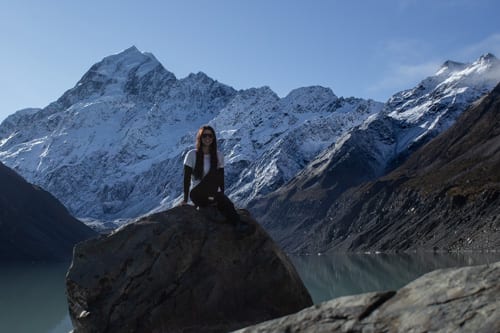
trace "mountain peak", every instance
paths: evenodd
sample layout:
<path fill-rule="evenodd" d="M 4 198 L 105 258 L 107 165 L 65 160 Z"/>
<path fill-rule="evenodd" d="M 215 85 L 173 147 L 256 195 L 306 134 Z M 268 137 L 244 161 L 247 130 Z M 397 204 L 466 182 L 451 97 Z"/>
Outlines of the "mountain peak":
<path fill-rule="evenodd" d="M 475 66 L 484 67 L 489 67 L 498 65 L 500 62 L 492 53 L 487 53 L 482 55 L 471 65 Z"/>
<path fill-rule="evenodd" d="M 444 72 L 448 72 L 447 73 L 459 70 L 462 70 L 469 66 L 473 66 L 479 64 L 489 64 L 498 61 L 498 59 L 491 53 L 487 53 L 482 55 L 476 60 L 476 61 L 471 64 L 467 64 L 454 61 L 450 60 L 445 61 L 436 74 L 436 75 L 443 74 Z"/>
<path fill-rule="evenodd" d="M 141 53 L 135 45 L 132 45 L 132 46 L 128 48 L 121 52 L 122 53 Z"/>
<path fill-rule="evenodd" d="M 186 78 L 186 79 L 190 80 L 199 81 L 210 80 L 214 81 L 208 75 L 201 71 L 196 72 L 198 73 L 190 73 Z"/>
<path fill-rule="evenodd" d="M 159 61 L 150 53 L 146 52 L 142 52 L 134 46 L 132 46 L 120 52 L 105 57 L 90 68 L 79 81 L 74 88 L 70 89 L 58 100 L 64 107 L 68 107 L 78 100 L 86 98 L 94 98 L 98 96 L 120 96 L 122 92 L 125 92 L 137 95 L 140 90 L 151 91 L 153 95 L 169 85 L 176 80 L 175 75 L 165 69 Z"/>
<path fill-rule="evenodd" d="M 118 53 L 105 57 L 100 63 L 96 64 L 101 68 L 116 65 L 120 67 L 124 67 L 126 69 L 133 67 L 140 66 L 141 64 L 148 63 L 155 66 L 160 64 L 158 60 L 150 53 L 146 52 L 142 52 L 134 46 L 132 46 Z"/>
<path fill-rule="evenodd" d="M 468 65 L 466 64 L 450 60 L 446 60 L 440 68 L 436 73 L 437 77 L 438 76 L 442 74 L 447 74 L 451 72 L 462 70 Z"/>
<path fill-rule="evenodd" d="M 443 63 L 442 67 L 460 67 L 465 65 L 466 64 L 450 60 L 448 60 Z"/>
<path fill-rule="evenodd" d="M 497 58 L 491 53 L 487 53 L 483 55 L 479 58 L 479 61 L 486 61 L 497 60 Z"/>
<path fill-rule="evenodd" d="M 290 94 L 284 97 L 287 99 L 295 99 L 299 96 L 304 95 L 313 96 L 326 96 L 329 98 L 337 98 L 337 97 L 330 88 L 324 87 L 317 85 L 313 86 L 308 86 L 294 89 L 288 93 Z"/>

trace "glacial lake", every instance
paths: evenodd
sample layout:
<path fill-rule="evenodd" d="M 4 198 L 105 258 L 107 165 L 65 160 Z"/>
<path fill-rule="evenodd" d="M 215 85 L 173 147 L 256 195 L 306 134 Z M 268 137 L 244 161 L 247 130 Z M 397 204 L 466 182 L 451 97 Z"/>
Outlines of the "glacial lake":
<path fill-rule="evenodd" d="M 313 256 L 290 257 L 316 304 L 337 297 L 381 290 L 395 290 L 425 273 L 436 269 L 492 263 L 500 260 L 500 253 L 451 253 L 443 254 L 419 253 L 415 254 L 340 254 Z M 69 263 L 48 264 L 36 263 L 0 263 L 0 332 L 31 333 L 68 333 L 72 328 L 68 313 L 65 292 L 65 276 Z"/>

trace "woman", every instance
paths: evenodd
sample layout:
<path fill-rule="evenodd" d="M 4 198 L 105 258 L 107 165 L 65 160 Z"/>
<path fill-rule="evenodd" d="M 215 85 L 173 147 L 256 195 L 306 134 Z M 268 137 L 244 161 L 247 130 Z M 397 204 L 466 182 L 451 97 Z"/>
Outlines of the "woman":
<path fill-rule="evenodd" d="M 184 197 L 181 204 L 186 205 L 188 201 L 188 195 L 195 205 L 201 208 L 213 205 L 223 214 L 226 220 L 236 225 L 238 231 L 248 232 L 249 227 L 247 224 L 243 224 L 233 204 L 230 200 L 224 193 L 224 160 L 223 156 L 217 149 L 217 144 L 215 132 L 213 128 L 209 126 L 203 126 L 197 131 L 196 142 L 196 148 L 188 152 L 185 157 L 184 164 Z M 192 184 L 192 191 L 189 190 Z"/>

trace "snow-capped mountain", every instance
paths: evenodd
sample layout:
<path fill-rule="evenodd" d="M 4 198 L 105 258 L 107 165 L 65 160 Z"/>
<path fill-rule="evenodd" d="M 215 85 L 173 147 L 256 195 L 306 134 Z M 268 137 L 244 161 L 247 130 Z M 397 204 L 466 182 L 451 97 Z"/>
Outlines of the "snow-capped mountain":
<path fill-rule="evenodd" d="M 500 245 L 500 173 L 498 167 L 500 160 L 500 87 L 499 83 L 493 90 L 459 116 L 450 128 L 411 155 L 400 167 L 375 181 L 363 184 L 344 193 L 329 209 L 324 219 L 308 230 L 307 241 L 300 244 L 296 250 L 303 252 L 348 251 L 385 251 L 389 250 L 406 251 L 461 251 L 465 250 L 482 251 L 496 250 Z"/>
<path fill-rule="evenodd" d="M 500 61 L 491 54 L 486 54 L 470 65 L 449 61 L 445 62 L 435 75 L 427 78 L 414 88 L 396 94 L 390 98 L 380 116 L 387 117 L 398 122 L 403 129 L 399 134 L 399 144 L 396 148 L 397 154 L 404 150 L 408 144 L 417 143 L 428 135 L 439 133 L 448 128 L 453 124 L 457 116 L 475 100 L 493 89 L 500 79 Z M 415 131 L 405 130 L 414 126 Z M 410 134 L 401 134 L 408 131 Z"/>
<path fill-rule="evenodd" d="M 221 129 L 222 146 L 229 162 L 241 166 L 228 173 L 230 186 L 229 190 L 236 202 L 244 205 L 255 197 L 271 192 L 289 180 L 320 152 L 336 140 L 349 129 L 359 124 L 369 116 L 381 111 L 382 103 L 352 98 L 346 99 L 336 97 L 330 89 L 319 87 L 298 88 L 280 100 L 269 88 L 253 89 L 242 92 L 210 122 L 216 128 Z"/>
<path fill-rule="evenodd" d="M 298 88 L 282 99 L 267 87 L 239 91 L 213 80 L 203 73 L 191 74 L 187 78 L 178 79 L 158 62 L 154 56 L 132 47 L 120 53 L 109 56 L 92 66 L 77 84 L 46 108 L 21 110 L 10 116 L 0 126 L 0 160 L 34 183 L 49 191 L 65 204 L 74 215 L 86 219 L 110 220 L 135 218 L 152 210 L 169 207 L 176 203 L 182 192 L 182 165 L 184 154 L 194 146 L 194 135 L 199 126 L 208 123 L 216 128 L 220 141 L 220 149 L 225 153 L 228 195 L 242 206 L 254 197 L 270 192 L 286 182 L 319 153 L 352 127 L 358 125 L 382 109 L 382 103 L 353 98 L 337 98 L 330 89 L 319 87 Z"/>
<path fill-rule="evenodd" d="M 361 126 L 355 127 L 320 154 L 299 172 L 286 184 L 274 192 L 248 203 L 258 219 L 285 248 L 293 248 L 303 240 L 304 231 L 322 219 L 339 196 L 347 190 L 367 181 L 375 179 L 387 173 L 402 163 L 415 150 L 452 125 L 458 116 L 480 97 L 491 91 L 500 80 L 500 61 L 491 54 L 487 54 L 471 64 L 461 64 L 449 61 L 443 64 L 436 74 L 427 78 L 414 88 L 397 93 L 388 100 L 382 111 L 367 118 Z"/>

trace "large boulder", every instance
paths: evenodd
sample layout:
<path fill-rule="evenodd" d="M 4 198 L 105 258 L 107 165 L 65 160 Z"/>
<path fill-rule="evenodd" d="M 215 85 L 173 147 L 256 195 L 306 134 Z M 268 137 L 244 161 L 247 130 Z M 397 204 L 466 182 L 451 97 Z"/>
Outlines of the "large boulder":
<path fill-rule="evenodd" d="M 292 264 L 262 228 L 244 211 L 239 211 L 242 219 L 255 227 L 255 231 L 246 235 L 239 233 L 233 225 L 214 221 L 191 206 L 183 206 L 149 216 L 119 229 L 112 234 L 78 244 L 75 248 L 73 261 L 67 275 L 67 292 L 71 319 L 76 332 L 225 332 L 295 312 L 312 305 L 311 298 Z"/>
<path fill-rule="evenodd" d="M 500 262 L 490 265 L 440 270 L 429 273 L 414 281 L 397 291 L 376 292 L 353 296 L 341 297 L 303 310 L 297 313 L 240 330 L 238 333 L 303 332 L 319 333 L 324 332 L 483 332 L 500 332 Z"/>

